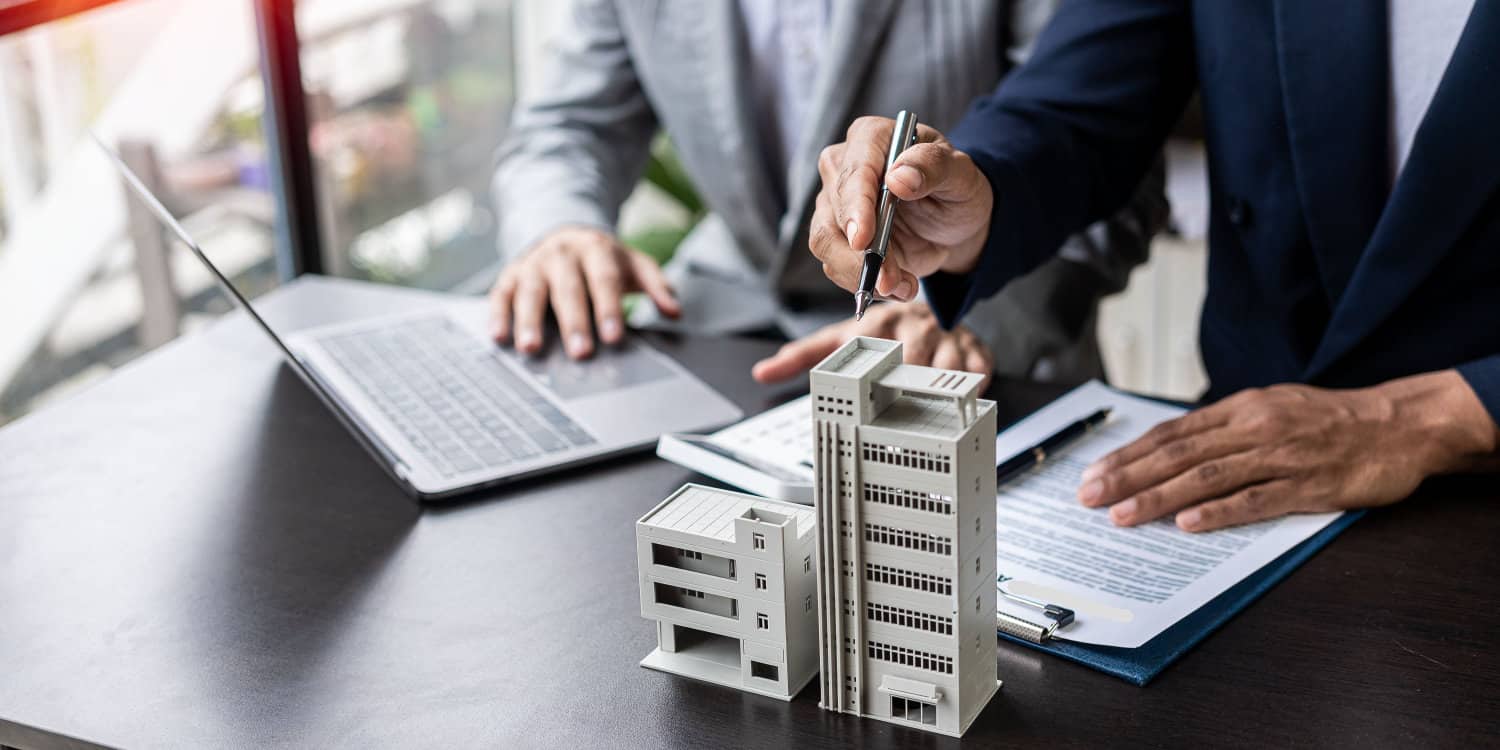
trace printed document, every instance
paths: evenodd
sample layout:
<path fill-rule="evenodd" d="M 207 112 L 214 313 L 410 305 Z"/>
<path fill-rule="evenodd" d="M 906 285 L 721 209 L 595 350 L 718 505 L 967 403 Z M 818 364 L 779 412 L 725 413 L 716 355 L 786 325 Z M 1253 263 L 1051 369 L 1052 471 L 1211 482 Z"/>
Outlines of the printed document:
<path fill-rule="evenodd" d="M 1093 461 L 1126 444 L 1160 422 L 1179 416 L 1185 410 L 1124 394 L 1096 381 L 1083 385 L 997 436 L 997 462 L 1029 449 L 1064 426 L 1103 407 L 1113 408 L 1109 421 L 1065 447 L 1038 466 L 999 486 L 997 501 L 997 572 L 1010 592 L 1075 610 L 1076 622 L 1055 632 L 1057 638 L 1098 645 L 1131 648 L 1141 645 L 1332 522 L 1340 513 L 1298 515 L 1196 535 L 1179 530 L 1169 518 L 1132 528 L 1114 527 L 1105 508 L 1085 508 L 1076 498 L 1081 472 Z M 997 606 L 1002 611 L 1041 625 L 1048 623 L 1041 611 L 998 595 Z"/>

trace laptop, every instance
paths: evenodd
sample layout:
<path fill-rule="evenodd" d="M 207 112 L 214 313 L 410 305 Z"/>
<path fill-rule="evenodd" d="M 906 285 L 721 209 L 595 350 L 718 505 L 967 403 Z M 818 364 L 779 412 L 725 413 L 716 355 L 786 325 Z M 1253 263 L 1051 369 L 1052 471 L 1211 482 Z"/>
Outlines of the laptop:
<path fill-rule="evenodd" d="M 434 501 L 650 447 L 664 433 L 702 431 L 741 419 L 742 411 L 672 359 L 634 335 L 584 361 L 571 361 L 556 345 L 540 356 L 520 355 L 495 345 L 476 321 L 438 303 L 431 310 L 368 318 L 282 335 L 272 328 L 117 154 L 99 142 L 134 192 L 161 222 L 187 246 L 229 296 L 278 346 L 290 366 L 404 490 L 421 501 Z"/>

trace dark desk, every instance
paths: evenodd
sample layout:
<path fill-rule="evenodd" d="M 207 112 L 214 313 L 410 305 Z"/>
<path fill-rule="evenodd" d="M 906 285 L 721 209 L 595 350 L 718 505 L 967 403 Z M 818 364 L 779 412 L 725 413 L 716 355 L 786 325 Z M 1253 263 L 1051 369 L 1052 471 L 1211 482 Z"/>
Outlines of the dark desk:
<path fill-rule="evenodd" d="M 644 455 L 521 486 L 456 506 L 420 511 L 383 476 L 243 319 L 234 318 L 147 357 L 87 391 L 0 431 L 0 745 L 40 747 L 80 740 L 129 747 L 373 747 L 950 746 L 955 740 L 819 711 L 812 688 L 790 704 L 688 682 L 636 667 L 654 645 L 652 627 L 638 616 L 632 521 L 692 475 Z M 1241 745 L 1446 745 L 1494 737 L 1500 713 L 1499 491 L 1449 487 L 1370 515 L 1146 689 L 1002 643 L 998 665 L 1006 686 L 964 740 L 973 746 Z M 747 366 L 772 347 L 760 341 L 657 338 L 656 342 L 749 410 L 763 407 L 777 392 L 751 383 Z M 316 280 L 291 285 L 266 301 L 274 317 L 308 322 L 419 303 L 421 294 Z M 1017 417 L 1053 395 L 1045 389 L 1004 384 L 997 389 L 1003 416 Z"/>

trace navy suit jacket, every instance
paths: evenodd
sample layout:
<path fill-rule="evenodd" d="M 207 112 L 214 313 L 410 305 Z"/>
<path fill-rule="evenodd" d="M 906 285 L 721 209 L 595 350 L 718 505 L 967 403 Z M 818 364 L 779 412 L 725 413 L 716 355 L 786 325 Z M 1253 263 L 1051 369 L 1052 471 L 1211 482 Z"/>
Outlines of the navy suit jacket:
<path fill-rule="evenodd" d="M 969 306 L 1048 257 L 1068 234 L 1116 210 L 1130 196 L 1195 90 L 1201 90 L 1207 133 L 1211 203 L 1208 287 L 1199 336 L 1213 399 L 1248 387 L 1295 381 L 1340 388 L 1368 385 L 1405 375 L 1457 367 L 1500 423 L 1500 2 L 1478 1 L 1394 187 L 1389 184 L 1389 74 L 1385 3 L 1362 0 L 1077 0 L 1063 4 L 1028 64 L 1006 79 L 995 94 L 979 100 L 949 136 L 988 176 L 996 197 L 991 235 L 974 273 L 958 278 L 941 274 L 927 279 L 927 295 L 944 324 L 952 325 Z"/>

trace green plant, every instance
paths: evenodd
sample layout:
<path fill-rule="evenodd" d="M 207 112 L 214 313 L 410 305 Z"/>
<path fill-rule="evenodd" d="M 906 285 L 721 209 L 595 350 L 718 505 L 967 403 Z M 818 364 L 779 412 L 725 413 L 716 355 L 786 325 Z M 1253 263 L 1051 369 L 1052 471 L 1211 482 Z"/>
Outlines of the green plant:
<path fill-rule="evenodd" d="M 652 144 L 650 158 L 642 179 L 672 199 L 685 210 L 689 218 L 685 223 L 649 227 L 622 238 L 624 244 L 650 255 L 659 263 L 665 263 L 670 259 L 681 242 L 706 213 L 706 209 L 691 180 L 682 166 L 675 149 L 665 134 L 659 134 Z"/>

